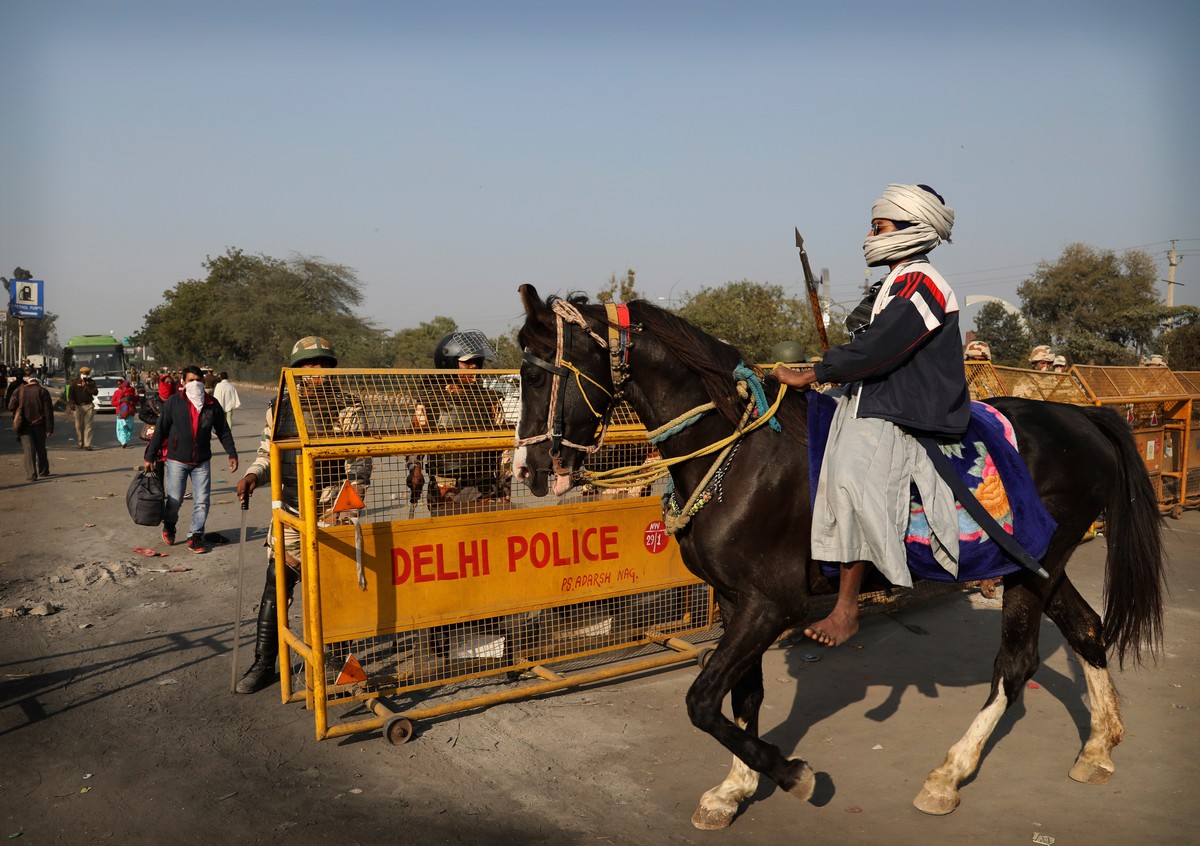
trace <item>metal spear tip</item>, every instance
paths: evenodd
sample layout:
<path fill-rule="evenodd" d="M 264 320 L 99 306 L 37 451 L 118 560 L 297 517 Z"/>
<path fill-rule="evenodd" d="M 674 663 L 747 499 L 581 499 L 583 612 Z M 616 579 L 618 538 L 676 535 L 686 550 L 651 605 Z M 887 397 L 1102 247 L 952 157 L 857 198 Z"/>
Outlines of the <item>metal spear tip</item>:
<path fill-rule="evenodd" d="M 797 226 L 795 230 L 796 241 L 796 245 L 797 249 L 803 251 L 804 242 L 801 234 Z"/>

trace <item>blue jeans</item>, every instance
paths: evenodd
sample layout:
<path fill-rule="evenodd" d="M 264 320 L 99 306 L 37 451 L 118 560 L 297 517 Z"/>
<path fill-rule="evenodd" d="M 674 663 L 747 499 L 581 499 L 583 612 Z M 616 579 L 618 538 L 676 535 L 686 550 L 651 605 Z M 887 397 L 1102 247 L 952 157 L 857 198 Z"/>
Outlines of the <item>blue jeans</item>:
<path fill-rule="evenodd" d="M 164 516 L 164 523 L 167 527 L 176 525 L 188 478 L 192 478 L 193 508 L 188 535 L 203 535 L 209 506 L 211 477 L 209 461 L 196 465 L 191 465 L 168 459 L 165 463 L 165 472 L 164 485 L 167 499 Z"/>

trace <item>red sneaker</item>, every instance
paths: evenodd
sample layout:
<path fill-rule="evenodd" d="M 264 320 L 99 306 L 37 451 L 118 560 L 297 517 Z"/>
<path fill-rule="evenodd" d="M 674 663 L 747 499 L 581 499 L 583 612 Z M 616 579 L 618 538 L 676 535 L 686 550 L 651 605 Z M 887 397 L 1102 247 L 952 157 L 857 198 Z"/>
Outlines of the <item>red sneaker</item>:
<path fill-rule="evenodd" d="M 209 552 L 210 548 L 204 541 L 202 535 L 198 534 L 193 534 L 189 539 L 187 543 L 188 547 L 191 552 L 201 554 Z"/>
<path fill-rule="evenodd" d="M 162 536 L 163 541 L 168 545 L 174 545 L 176 538 L 175 529 L 175 525 L 164 525 Z"/>

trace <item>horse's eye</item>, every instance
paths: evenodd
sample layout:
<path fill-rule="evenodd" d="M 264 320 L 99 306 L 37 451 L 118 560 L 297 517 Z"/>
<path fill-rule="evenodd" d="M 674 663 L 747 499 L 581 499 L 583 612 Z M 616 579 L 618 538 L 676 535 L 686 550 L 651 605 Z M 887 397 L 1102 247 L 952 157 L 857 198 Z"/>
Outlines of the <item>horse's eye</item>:
<path fill-rule="evenodd" d="M 523 384 L 535 388 L 541 386 L 545 379 L 545 375 L 539 368 L 529 368 L 529 370 L 521 372 L 521 379 Z"/>

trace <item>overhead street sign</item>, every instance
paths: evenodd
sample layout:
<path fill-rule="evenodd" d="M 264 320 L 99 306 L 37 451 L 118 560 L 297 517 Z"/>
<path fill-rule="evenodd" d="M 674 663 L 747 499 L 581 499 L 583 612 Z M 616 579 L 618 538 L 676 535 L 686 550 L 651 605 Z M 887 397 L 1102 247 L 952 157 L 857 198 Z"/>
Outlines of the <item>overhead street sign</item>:
<path fill-rule="evenodd" d="M 10 285 L 10 313 L 19 318 L 44 318 L 44 282 L 40 280 L 11 280 Z"/>

